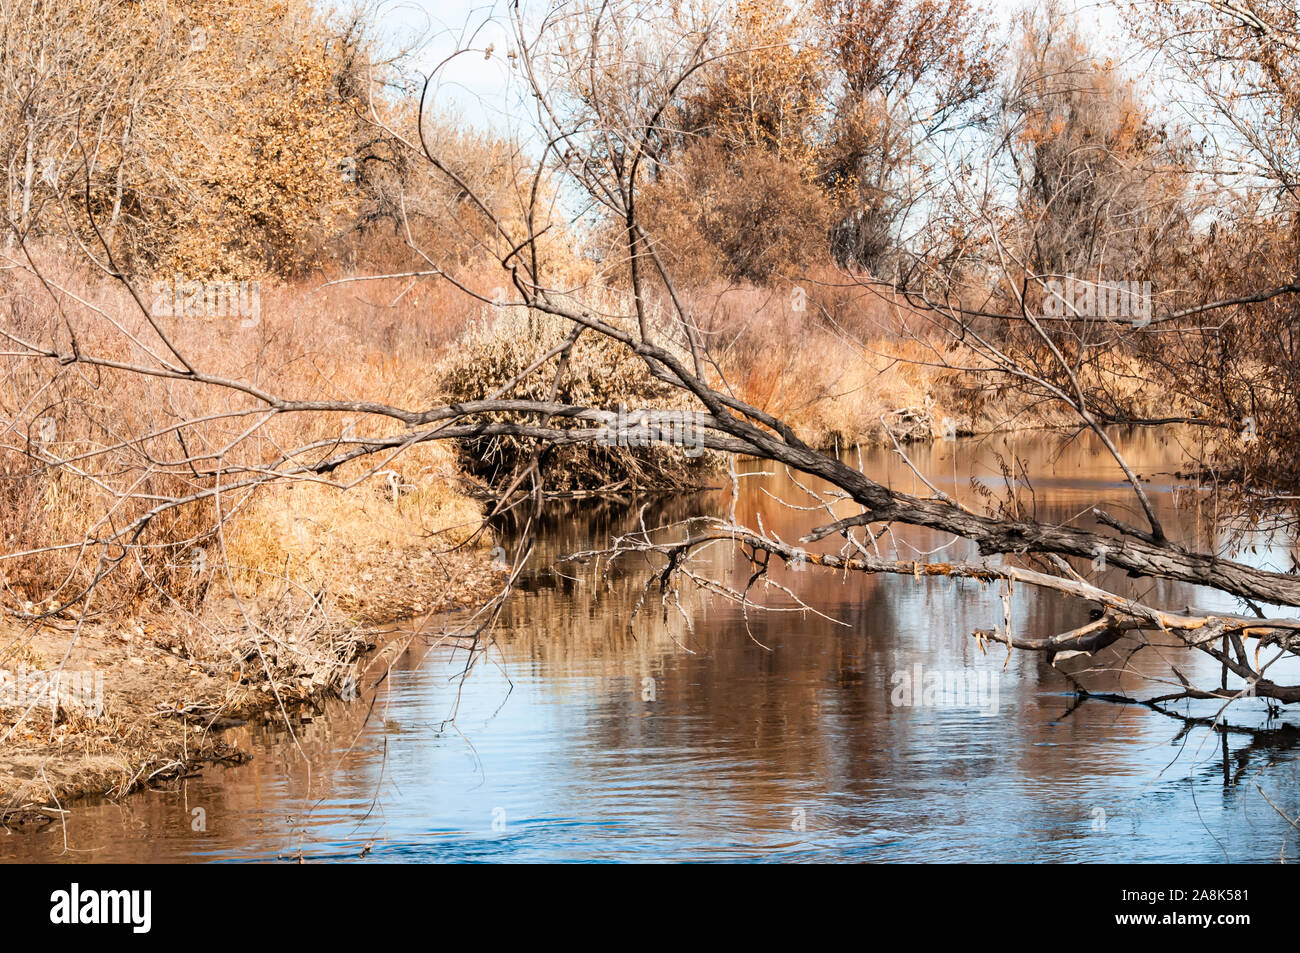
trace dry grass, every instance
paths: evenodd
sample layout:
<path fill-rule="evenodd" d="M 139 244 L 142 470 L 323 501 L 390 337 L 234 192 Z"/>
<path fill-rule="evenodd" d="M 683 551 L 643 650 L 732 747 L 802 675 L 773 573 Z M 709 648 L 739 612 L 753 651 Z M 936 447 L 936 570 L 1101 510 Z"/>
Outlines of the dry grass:
<path fill-rule="evenodd" d="M 987 396 L 972 390 L 959 372 L 943 368 L 943 357 L 918 327 L 909 326 L 907 312 L 861 291 L 830 288 L 811 283 L 765 288 L 742 286 L 696 293 L 693 304 L 719 368 L 740 398 L 792 424 L 807 443 L 826 448 L 887 441 L 886 427 L 910 439 L 939 436 L 948 420 L 961 433 L 993 428 L 983 415 Z"/>
<path fill-rule="evenodd" d="M 140 516 L 162 496 L 187 494 L 214 485 L 207 473 L 217 464 L 263 466 L 295 447 L 345 433 L 361 436 L 395 428 L 371 419 L 334 414 L 279 414 L 253 429 L 255 400 L 222 388 L 167 380 L 114 370 L 53 369 L 51 363 L 9 356 L 0 360 L 0 496 L 0 534 L 6 554 L 32 553 L 4 561 L 0 604 L 19 615 L 75 600 L 109 559 L 121 561 L 99 584 L 92 609 L 127 611 L 142 603 L 176 603 L 196 609 L 213 583 L 224 585 L 217 557 L 224 546 L 235 568 L 236 591 L 250 596 L 284 583 L 285 575 L 314 588 L 392 553 L 446 551 L 466 541 L 481 518 L 480 506 L 465 497 L 450 448 L 428 445 L 344 466 L 329 479 L 347 485 L 377 471 L 351 493 L 304 481 L 239 490 L 161 513 L 128 550 L 118 543 L 66 549 L 83 537 L 105 538 Z M 369 400 L 410 407 L 427 403 L 434 388 L 433 367 L 464 322 L 442 286 L 419 285 L 405 290 L 357 284 L 263 288 L 260 323 L 244 328 L 239 317 L 162 319 L 180 350 L 208 373 L 248 381 L 284 397 Z M 51 277 L 94 307 L 64 297 L 61 303 L 83 351 L 148 364 L 137 341 L 151 340 L 138 310 L 120 288 L 52 269 Z M 67 330 L 30 281 L 11 273 L 5 280 L 6 327 L 28 338 L 67 347 Z M 184 420 L 210 418 L 179 435 L 167 429 Z M 80 459 L 74 468 L 48 465 L 51 456 Z"/>
<path fill-rule="evenodd" d="M 955 348 L 929 317 L 855 285 L 829 270 L 809 276 L 803 285 L 735 286 L 695 292 L 689 304 L 703 328 L 714 359 L 734 391 L 749 403 L 791 423 L 807 443 L 824 449 L 889 443 L 891 435 L 902 440 L 930 440 L 946 434 L 972 434 L 1079 425 L 1077 413 L 1057 400 L 1047 399 L 1004 374 L 987 369 L 967 351 Z M 1090 357 L 1084 381 L 1089 390 L 1132 415 L 1159 417 L 1193 410 L 1149 382 L 1159 375 L 1138 356 L 1100 349 Z M 1047 356 L 1035 354 L 1033 359 L 1051 362 Z"/>

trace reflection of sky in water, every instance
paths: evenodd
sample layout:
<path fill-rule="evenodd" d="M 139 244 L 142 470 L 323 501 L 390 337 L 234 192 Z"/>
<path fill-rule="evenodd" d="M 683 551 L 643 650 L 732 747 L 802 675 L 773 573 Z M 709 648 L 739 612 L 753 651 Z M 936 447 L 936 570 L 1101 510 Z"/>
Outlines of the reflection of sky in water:
<path fill-rule="evenodd" d="M 777 577 L 842 626 L 808 613 L 750 614 L 749 629 L 736 605 L 686 601 L 694 632 L 651 599 L 632 633 L 628 625 L 643 579 L 635 570 L 601 582 L 579 567 L 572 586 L 543 574 L 510 604 L 490 660 L 459 685 L 465 655 L 420 646 L 398 662 L 365 730 L 363 706 L 333 703 L 297 731 L 314 765 L 310 803 L 301 758 L 281 729 L 241 729 L 236 736 L 258 755 L 249 767 L 210 770 L 178 792 L 153 792 L 76 812 L 68 825 L 76 859 L 268 858 L 303 852 L 309 857 L 353 859 L 373 840 L 369 858 L 383 860 L 752 859 L 1194 861 L 1295 859 L 1287 825 L 1260 795 L 1257 785 L 1284 811 L 1300 811 L 1294 733 L 1268 720 L 1257 701 L 1233 706 L 1230 722 L 1275 728 L 1270 736 L 1219 735 L 1138 707 L 1074 699 L 1067 679 L 1042 656 L 993 646 L 984 656 L 968 632 L 1001 624 L 997 586 L 902 577 L 841 578 L 814 570 Z M 1083 521 L 1095 502 L 1135 522 L 1105 460 L 1085 441 L 1062 449 L 1053 437 L 1017 439 L 1014 449 L 1038 473 L 1032 506 L 1040 519 Z M 1062 663 L 1094 690 L 1160 691 L 1176 669 L 1194 682 L 1218 683 L 1214 661 L 1170 647 L 1125 660 L 1115 649 L 1094 661 L 1124 671 L 1087 674 L 1088 659 Z M 997 709 L 902 707 L 890 704 L 894 678 L 920 664 L 926 673 L 978 671 L 997 683 Z M 1085 620 L 1084 607 L 1020 586 L 1013 595 L 1012 625 L 1026 634 L 1062 631 Z M 907 450 L 924 472 L 997 474 L 990 447 L 964 441 Z M 590 520 L 562 517 L 548 530 L 546 555 L 586 548 L 605 533 L 631 527 L 625 514 L 589 508 Z M 743 520 L 762 507 L 764 524 L 794 540 L 817 515 L 778 508 L 751 484 L 738 509 Z M 1121 573 L 1105 579 L 1164 606 L 1212 604 L 1189 586 L 1128 579 Z M 1197 539 L 1195 502 L 1189 493 L 1176 511 L 1166 478 L 1151 483 L 1162 518 L 1189 540 Z M 60 831 L 0 840 L 0 857 L 48 858 L 61 847 Z M 1169 448 L 1150 436 L 1127 448 L 1139 473 L 1169 471 Z M 911 476 L 895 455 L 867 456 L 871 474 L 909 491 Z M 748 573 L 730 551 L 718 548 L 708 556 L 713 571 L 736 584 Z M 678 498 L 648 518 L 681 519 L 702 503 Z M 941 534 L 907 532 L 906 543 L 925 551 L 948 541 Z M 775 475 L 763 485 L 794 500 L 792 484 Z M 207 810 L 208 831 L 190 830 L 195 805 Z M 1280 547 L 1245 555 L 1252 562 L 1288 556 Z M 1212 716 L 1213 702 L 1184 708 Z M 962 480 L 948 490 L 972 499 Z M 1274 678 L 1300 678 L 1293 664 Z"/>

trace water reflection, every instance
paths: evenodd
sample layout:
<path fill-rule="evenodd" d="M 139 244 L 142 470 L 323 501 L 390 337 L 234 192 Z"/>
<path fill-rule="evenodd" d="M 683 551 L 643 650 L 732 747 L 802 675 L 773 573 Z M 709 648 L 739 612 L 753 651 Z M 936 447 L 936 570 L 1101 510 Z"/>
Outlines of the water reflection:
<path fill-rule="evenodd" d="M 1000 593 L 979 583 L 774 571 L 774 578 L 824 613 L 744 614 L 732 603 L 699 595 L 665 611 L 655 589 L 634 619 L 647 568 L 628 562 L 607 575 L 583 565 L 537 576 L 508 605 L 489 660 L 461 683 L 464 653 L 420 639 L 399 660 L 374 705 L 331 703 L 288 736 L 282 727 L 247 727 L 233 734 L 257 756 L 251 766 L 212 769 L 177 788 L 77 809 L 62 828 L 0 838 L 0 858 L 34 860 L 325 859 L 436 860 L 744 859 L 765 860 L 1195 861 L 1295 859 L 1291 829 L 1259 793 L 1294 815 L 1300 809 L 1295 730 L 1247 704 L 1233 709 L 1233 722 L 1271 731 L 1219 735 L 1134 706 L 1076 701 L 1066 677 L 1041 655 L 980 648 L 968 633 L 1001 624 Z M 940 474 L 945 492 L 978 503 L 970 477 L 1001 486 L 1003 462 L 1023 457 L 1038 480 L 1019 489 L 1020 505 L 1035 518 L 1089 525 L 1094 504 L 1136 522 L 1132 501 L 1095 443 L 1039 435 L 1004 441 L 941 443 L 909 452 L 922 472 Z M 1178 490 L 1175 447 L 1158 435 L 1129 438 L 1125 451 L 1149 484 L 1166 525 L 1200 547 L 1227 543 L 1198 494 Z M 1090 689 L 1135 691 L 1183 676 L 1216 681 L 1214 665 L 1173 647 L 1126 662 L 1117 646 L 1099 673 L 1075 672 Z M 774 496 L 805 504 L 786 474 L 744 479 L 737 515 L 792 540 L 827 515 L 780 506 Z M 588 506 L 552 517 L 537 566 L 636 526 L 637 513 L 613 506 Z M 899 675 L 976 672 L 997 704 L 893 705 Z M 1012 625 L 1026 634 L 1062 631 L 1086 621 L 1086 608 L 1018 586 L 1012 597 Z M 644 513 L 649 524 L 727 510 L 726 491 L 660 501 Z M 1106 579 L 1163 605 L 1209 604 L 1193 587 L 1123 578 Z M 863 454 L 870 473 L 895 487 L 925 492 L 896 454 Z M 1246 558 L 1263 565 L 1289 565 L 1289 542 L 1256 534 Z M 941 534 L 911 531 L 888 542 L 904 560 L 952 541 Z M 707 555 L 710 572 L 733 583 L 743 582 L 749 567 L 720 546 Z M 790 598 L 769 589 L 765 602 L 793 609 Z M 199 807 L 207 829 L 194 829 Z"/>

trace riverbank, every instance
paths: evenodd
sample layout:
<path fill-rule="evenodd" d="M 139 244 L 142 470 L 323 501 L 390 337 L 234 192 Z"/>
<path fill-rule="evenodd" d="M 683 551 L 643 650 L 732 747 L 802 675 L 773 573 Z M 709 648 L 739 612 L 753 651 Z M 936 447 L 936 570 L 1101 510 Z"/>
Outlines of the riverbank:
<path fill-rule="evenodd" d="M 488 536 L 472 536 L 482 517 L 482 504 L 462 494 L 436 466 L 347 491 L 312 484 L 274 486 L 229 524 L 222 566 L 195 566 L 196 574 L 205 575 L 203 599 L 195 606 L 153 600 L 83 623 L 64 616 L 27 621 L 21 611 L 0 615 L 0 823 L 13 830 L 48 824 L 74 799 L 91 795 L 121 797 L 145 785 L 169 783 L 215 761 L 240 762 L 248 755 L 223 739 L 221 730 L 251 718 L 284 719 L 286 712 L 329 696 L 355 697 L 385 669 L 386 623 L 407 619 L 426 620 L 479 607 L 500 587 L 501 575 L 491 567 Z M 450 450 L 428 450 L 448 463 Z"/>
<path fill-rule="evenodd" d="M 494 591 L 499 580 L 478 549 L 457 558 L 397 558 L 390 563 L 391 575 L 377 584 L 388 588 L 382 599 L 354 602 L 352 613 L 340 611 L 336 600 L 287 599 L 242 606 L 229 599 L 197 616 L 151 612 L 128 621 L 83 625 L 57 622 L 32 629 L 9 619 L 0 622 L 0 640 L 7 648 L 3 658 L 5 703 L 0 709 L 0 823 L 9 828 L 49 824 L 74 799 L 90 795 L 121 797 L 143 786 L 174 781 L 214 761 L 242 762 L 248 754 L 222 740 L 222 729 L 263 716 L 281 721 L 286 713 L 331 695 L 353 700 L 385 672 L 385 648 L 395 637 L 378 626 L 387 612 L 395 618 L 418 605 L 425 619 L 478 606 Z"/>
<path fill-rule="evenodd" d="M 326 479 L 309 476 L 229 489 L 218 498 L 204 498 L 148 516 L 147 531 L 125 548 L 115 530 L 141 518 L 162 499 L 185 496 L 207 484 L 214 454 L 231 466 L 263 467 L 285 448 L 323 446 L 340 434 L 365 435 L 368 418 L 335 414 L 281 414 L 243 431 L 254 401 L 242 402 L 225 389 L 106 370 L 99 376 L 65 374 L 50 384 L 36 358 L 11 354 L 0 359 L 10 389 L 0 396 L 0 789 L 0 817 L 43 824 L 72 799 L 87 794 L 119 796 L 139 786 L 189 773 L 205 760 L 242 757 L 219 737 L 223 725 L 340 692 L 384 643 L 378 631 L 385 623 L 478 606 L 497 588 L 482 502 L 472 497 L 451 446 L 427 443 L 378 460 L 358 460 L 336 468 Z M 363 300 L 349 289 L 280 285 L 266 287 L 259 321 L 167 317 L 172 344 L 211 374 L 301 398 L 326 393 L 409 407 L 427 402 L 431 369 L 464 319 L 448 302 L 413 293 L 395 303 Z M 60 286 L 79 289 L 58 302 L 79 325 L 82 346 L 125 363 L 143 359 L 131 342 L 151 333 L 136 304 L 118 285 L 50 261 Z M 4 321 L 57 320 L 57 311 L 32 276 L 14 272 L 6 279 L 42 309 L 36 317 L 5 312 Z M 53 674 L 60 677 L 52 710 L 49 696 Z M 58 465 L 71 457 L 84 466 Z"/>

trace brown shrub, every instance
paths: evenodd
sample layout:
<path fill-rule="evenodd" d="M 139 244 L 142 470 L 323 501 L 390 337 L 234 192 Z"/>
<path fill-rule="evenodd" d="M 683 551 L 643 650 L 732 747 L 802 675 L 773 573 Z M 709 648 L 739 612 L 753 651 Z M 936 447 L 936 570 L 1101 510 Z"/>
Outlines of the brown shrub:
<path fill-rule="evenodd" d="M 823 191 L 800 176 L 800 168 L 758 147 L 730 153 L 708 139 L 693 145 L 670 164 L 663 167 L 660 180 L 648 187 L 642 198 L 645 217 L 659 250 L 680 268 L 680 273 L 698 281 L 711 273 L 735 279 L 763 283 L 793 275 L 805 265 L 825 259 L 832 208 Z"/>
<path fill-rule="evenodd" d="M 688 410 L 693 406 L 685 393 L 651 377 L 640 358 L 606 336 L 586 333 L 576 341 L 555 391 L 558 360 L 553 360 L 501 397 L 550 401 L 553 396 L 561 402 L 617 412 L 621 404 L 629 409 Z M 446 401 L 480 400 L 517 377 L 539 357 L 562 342 L 573 326 L 565 320 L 518 306 L 487 313 L 459 340 L 443 365 L 439 386 Z M 634 487 L 680 486 L 694 481 L 700 462 L 714 459 L 708 454 L 694 456 L 681 447 L 659 442 L 639 449 L 587 443 L 554 448 L 542 456 L 549 490 L 597 488 L 626 483 Z M 462 457 L 466 469 L 500 486 L 526 466 L 539 448 L 535 440 L 505 436 L 492 436 L 462 441 Z M 550 426 L 592 427 L 551 420 Z M 613 311 L 615 307 L 602 307 L 601 312 Z"/>

